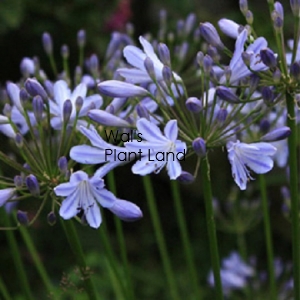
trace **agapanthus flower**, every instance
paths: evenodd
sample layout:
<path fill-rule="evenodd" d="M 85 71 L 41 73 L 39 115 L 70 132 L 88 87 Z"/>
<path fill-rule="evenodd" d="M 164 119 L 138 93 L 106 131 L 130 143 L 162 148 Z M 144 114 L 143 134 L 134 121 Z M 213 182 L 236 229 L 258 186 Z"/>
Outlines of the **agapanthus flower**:
<path fill-rule="evenodd" d="M 276 148 L 272 145 L 268 143 L 263 142 L 247 144 L 239 141 L 234 142 L 230 141 L 226 145 L 228 153 L 228 158 L 231 165 L 232 175 L 236 183 L 241 190 L 245 190 L 248 180 L 253 179 L 250 174 L 250 170 L 254 171 L 255 173 L 262 174 L 266 173 L 272 169 L 274 163 L 272 157 L 276 152 Z"/>
<path fill-rule="evenodd" d="M 87 86 L 83 83 L 79 83 L 72 93 L 67 84 L 64 80 L 60 80 L 55 83 L 53 88 L 54 98 L 49 101 L 50 111 L 53 116 L 51 120 L 51 125 L 54 129 L 59 130 L 61 129 L 64 123 L 64 118 L 65 114 L 64 109 L 65 103 L 67 100 L 71 100 L 70 115 L 68 121 L 68 126 L 73 126 L 76 118 L 76 114 L 78 114 L 78 118 L 86 116 L 88 112 L 91 108 L 98 108 L 102 105 L 103 101 L 100 95 L 96 94 L 86 97 L 87 91 Z M 79 112 L 76 111 L 76 102 L 78 98 L 82 98 L 83 102 Z M 87 126 L 87 121 L 78 119 L 77 122 L 77 128 L 82 125 L 83 126 Z"/>
<path fill-rule="evenodd" d="M 129 220 L 141 218 L 142 214 L 139 208 L 134 204 L 125 200 L 117 199 L 111 192 L 104 188 L 104 182 L 102 178 L 98 176 L 89 177 L 84 171 L 77 171 L 71 175 L 69 182 L 60 184 L 54 188 L 54 191 L 57 196 L 65 197 L 59 211 L 60 216 L 64 219 L 69 219 L 76 216 L 79 213 L 83 211 L 85 219 L 89 225 L 94 228 L 98 228 L 102 221 L 101 213 L 98 204 L 109 209 L 124 220 L 129 219 Z"/>
<path fill-rule="evenodd" d="M 0 190 L 0 207 L 7 203 L 7 201 L 8 201 L 14 197 L 16 190 L 15 188 L 8 188 Z"/>
<path fill-rule="evenodd" d="M 248 32 L 245 28 L 239 35 L 236 41 L 235 46 L 235 50 L 232 58 L 230 62 L 229 67 L 231 71 L 230 83 L 235 83 L 239 80 L 243 78 L 252 74 L 252 71 L 255 72 L 263 71 L 269 69 L 266 65 L 261 62 L 260 57 L 260 50 L 267 48 L 267 42 L 265 38 L 261 37 L 257 38 L 253 43 L 249 45 L 245 51 L 244 50 L 244 46 L 248 36 Z M 242 57 L 243 52 L 246 52 L 247 55 L 249 55 L 249 63 L 250 63 L 249 67 L 246 65 Z M 220 80 L 220 83 L 225 83 L 227 78 L 223 75 Z"/>
<path fill-rule="evenodd" d="M 152 173 L 159 173 L 164 166 L 166 166 L 170 179 L 176 179 L 182 172 L 181 166 L 179 161 L 184 160 L 187 148 L 185 143 L 179 140 L 177 140 L 178 134 L 177 120 L 171 120 L 166 124 L 163 135 L 158 126 L 144 118 L 140 118 L 137 122 L 136 126 L 144 141 L 133 140 L 135 141 L 125 143 L 125 146 L 128 150 L 141 153 L 141 158 L 133 165 L 132 170 L 133 174 L 146 175 Z"/>
<path fill-rule="evenodd" d="M 124 56 L 129 64 L 135 68 L 128 69 L 130 68 L 121 68 L 117 70 L 118 74 L 125 78 L 127 82 L 136 83 L 149 83 L 153 81 L 149 75 L 145 67 L 144 62 L 147 57 L 150 58 L 153 64 L 155 76 L 157 81 L 163 80 L 162 70 L 164 66 L 154 51 L 153 47 L 146 39 L 141 36 L 139 39 L 144 51 L 135 46 L 130 45 L 125 47 L 123 52 Z M 181 78 L 177 74 L 173 72 L 173 75 L 176 81 L 181 81 Z"/>

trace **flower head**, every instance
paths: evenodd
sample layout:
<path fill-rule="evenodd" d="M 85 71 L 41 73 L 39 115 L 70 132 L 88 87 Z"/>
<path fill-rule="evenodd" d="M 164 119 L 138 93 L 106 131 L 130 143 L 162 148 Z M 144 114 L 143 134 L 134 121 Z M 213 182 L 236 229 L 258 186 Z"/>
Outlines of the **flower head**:
<path fill-rule="evenodd" d="M 179 161 L 184 160 L 187 147 L 185 143 L 177 139 L 178 133 L 177 120 L 170 120 L 166 125 L 164 129 L 164 135 L 156 125 L 144 118 L 138 120 L 136 125 L 139 132 L 145 140 L 140 142 L 137 140 L 125 143 L 125 147 L 130 151 L 140 152 L 142 156 L 140 160 L 139 160 L 133 165 L 132 170 L 134 174 L 144 175 L 152 173 L 159 173 L 165 165 L 167 168 L 170 179 L 175 179 L 181 174 L 182 170 Z"/>

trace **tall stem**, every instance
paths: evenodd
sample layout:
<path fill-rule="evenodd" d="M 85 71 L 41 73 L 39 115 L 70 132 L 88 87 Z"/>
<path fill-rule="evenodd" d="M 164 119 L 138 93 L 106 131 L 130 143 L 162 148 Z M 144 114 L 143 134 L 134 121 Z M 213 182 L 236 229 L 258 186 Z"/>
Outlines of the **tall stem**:
<path fill-rule="evenodd" d="M 87 267 L 85 261 L 84 253 L 79 240 L 74 224 L 72 220 L 68 221 L 63 221 L 61 218 L 61 222 L 63 226 L 65 232 L 70 246 L 74 254 L 85 284 L 86 290 L 87 293 L 90 300 L 97 300 L 97 294 L 93 283 L 91 279 L 91 275 L 86 273 L 88 272 Z"/>
<path fill-rule="evenodd" d="M 144 175 L 143 179 L 144 187 L 152 221 L 160 253 L 164 269 L 166 274 L 169 287 L 172 298 L 178 300 L 180 299 L 178 294 L 177 287 L 173 273 L 170 260 L 167 249 L 166 245 L 158 212 L 155 199 L 152 185 L 149 177 Z"/>
<path fill-rule="evenodd" d="M 210 168 L 208 158 L 206 155 L 201 161 L 201 173 L 203 190 L 205 202 L 206 218 L 208 234 L 210 250 L 211 261 L 213 269 L 215 288 L 216 286 L 216 300 L 223 300 L 223 295 L 221 279 L 220 272 L 220 266 L 218 248 L 216 232 L 216 227 L 214 218 L 213 203 L 211 187 L 210 172 Z"/>
<path fill-rule="evenodd" d="M 298 171 L 297 148 L 297 127 L 296 123 L 294 103 L 293 98 L 288 92 L 286 95 L 287 108 L 288 112 L 287 123 L 291 130 L 291 133 L 288 139 L 289 155 L 289 174 L 290 188 L 291 206 L 292 228 L 292 238 L 293 260 L 293 266 L 294 288 L 294 300 L 300 300 L 300 245 L 299 241 L 300 237 L 299 232 L 299 212 L 298 189 Z"/>
<path fill-rule="evenodd" d="M 272 299 L 276 299 L 276 284 L 275 279 L 274 262 L 273 245 L 271 233 L 271 227 L 269 211 L 267 196 L 266 185 L 265 179 L 264 175 L 259 175 L 260 192 L 261 196 L 263 211 L 264 221 L 265 237 L 267 254 L 268 266 L 269 275 L 270 293 L 270 298 Z"/>
<path fill-rule="evenodd" d="M 193 255 L 192 249 L 188 232 L 182 203 L 179 189 L 177 181 L 171 181 L 171 185 L 172 195 L 174 202 L 180 233 L 183 247 L 190 277 L 192 282 L 195 294 L 196 299 L 203 299 L 200 291 L 200 285 L 199 285 L 197 273 Z"/>
<path fill-rule="evenodd" d="M 3 281 L 1 277 L 0 278 L 0 294 L 3 298 L 5 300 L 12 300 L 12 299 Z"/>

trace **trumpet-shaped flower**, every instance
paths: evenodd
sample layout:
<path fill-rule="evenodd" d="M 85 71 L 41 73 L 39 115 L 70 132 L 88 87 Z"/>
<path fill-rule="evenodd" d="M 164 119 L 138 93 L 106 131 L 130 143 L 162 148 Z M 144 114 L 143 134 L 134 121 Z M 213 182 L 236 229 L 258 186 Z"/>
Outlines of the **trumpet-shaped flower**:
<path fill-rule="evenodd" d="M 163 80 L 162 70 L 164 66 L 154 51 L 153 47 L 146 39 L 141 36 L 139 39 L 144 51 L 135 46 L 130 45 L 125 47 L 123 52 L 124 56 L 129 64 L 135 68 L 128 69 L 130 68 L 121 68 L 117 70 L 120 75 L 125 78 L 127 82 L 136 83 L 149 83 L 153 81 L 149 75 L 145 67 L 144 62 L 147 57 L 152 61 L 155 75 L 157 81 Z M 181 79 L 178 75 L 173 72 L 173 75 L 176 81 L 181 81 Z"/>
<path fill-rule="evenodd" d="M 241 190 L 245 190 L 247 183 L 249 179 L 253 179 L 250 174 L 250 169 L 256 173 L 261 174 L 266 173 L 272 169 L 274 163 L 271 157 L 275 154 L 277 149 L 269 143 L 262 142 L 249 144 L 243 143 L 239 141 L 235 142 L 229 141 L 226 146 L 228 153 L 228 158 L 231 165 L 232 175 L 236 183 Z"/>
<path fill-rule="evenodd" d="M 130 151 L 133 151 L 141 153 L 141 159 L 136 162 L 132 167 L 132 171 L 134 174 L 145 175 L 152 173 L 159 173 L 164 166 L 166 166 L 170 179 L 175 179 L 181 174 L 182 170 L 179 161 L 184 160 L 187 148 L 185 143 L 177 139 L 178 133 L 177 120 L 170 120 L 166 125 L 164 129 L 164 135 L 156 125 L 144 118 L 138 120 L 136 125 L 139 132 L 144 140 L 142 141 L 134 140 L 134 141 L 125 143 L 125 147 Z"/>
<path fill-rule="evenodd" d="M 71 175 L 69 182 L 61 184 L 54 188 L 54 191 L 57 196 L 65 197 L 60 208 L 59 214 L 64 219 L 69 219 L 75 216 L 82 211 L 83 212 L 87 222 L 92 228 L 98 228 L 102 221 L 101 213 L 98 204 L 109 209 L 123 220 L 135 220 L 143 216 L 139 208 L 134 204 L 125 200 L 117 199 L 111 192 L 104 188 L 104 182 L 102 178 L 98 176 L 94 176 L 90 178 L 88 176 L 84 171 L 77 171 Z"/>
<path fill-rule="evenodd" d="M 59 130 L 62 128 L 64 122 L 64 118 L 66 114 L 65 109 L 66 105 L 65 104 L 68 99 L 71 102 L 68 120 L 68 125 L 73 126 L 77 113 L 79 118 L 87 115 L 88 111 L 92 108 L 98 108 L 102 105 L 103 101 L 101 96 L 97 94 L 86 97 L 87 91 L 87 86 L 83 83 L 81 83 L 71 92 L 66 82 L 62 80 L 58 80 L 60 81 L 55 82 L 53 89 L 54 96 L 52 100 L 49 101 L 50 111 L 53 116 L 51 120 L 51 125 L 54 129 Z M 82 98 L 83 101 L 78 113 L 76 111 L 76 103 L 78 98 Z M 86 126 L 86 121 L 82 120 L 77 120 L 77 125 L 78 129 L 80 125 Z"/>

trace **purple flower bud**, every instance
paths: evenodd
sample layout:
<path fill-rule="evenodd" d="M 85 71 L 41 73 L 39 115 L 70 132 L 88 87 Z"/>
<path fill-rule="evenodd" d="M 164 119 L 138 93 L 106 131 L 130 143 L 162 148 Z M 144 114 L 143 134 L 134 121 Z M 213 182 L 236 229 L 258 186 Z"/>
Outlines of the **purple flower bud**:
<path fill-rule="evenodd" d="M 151 57 L 146 57 L 146 59 L 144 61 L 144 66 L 148 74 L 152 80 L 155 80 L 156 79 L 156 75 L 155 73 L 153 61 L 149 58 Z"/>
<path fill-rule="evenodd" d="M 78 113 L 81 109 L 83 105 L 83 101 L 84 102 L 82 97 L 80 96 L 78 96 L 75 101 L 76 112 L 77 111 Z"/>
<path fill-rule="evenodd" d="M 115 80 L 107 80 L 109 81 L 104 81 L 98 84 L 98 88 L 100 92 L 101 93 L 108 96 L 115 97 L 123 97 L 121 98 L 130 97 L 141 97 L 149 95 L 149 92 L 145 89 L 141 87 L 137 86 L 133 84 Z"/>
<path fill-rule="evenodd" d="M 217 113 L 216 117 L 217 119 L 220 123 L 224 123 L 227 117 L 228 113 L 226 108 L 220 108 Z"/>
<path fill-rule="evenodd" d="M 290 74 L 293 78 L 294 80 L 299 81 L 300 79 L 300 63 L 298 62 L 294 62 L 290 67 Z"/>
<path fill-rule="evenodd" d="M 185 35 L 189 35 L 195 25 L 196 21 L 196 15 L 194 13 L 190 13 L 187 17 L 186 19 L 184 31 L 185 33 Z"/>
<path fill-rule="evenodd" d="M 25 57 L 26 58 L 23 58 L 20 64 L 20 70 L 23 76 L 25 77 L 29 77 L 29 76 L 34 74 L 35 70 L 35 65 L 33 60 L 29 58 Z"/>
<path fill-rule="evenodd" d="M 17 213 L 17 219 L 20 224 L 26 226 L 29 224 L 29 220 L 28 217 L 27 212 L 21 211 L 22 210 L 18 210 Z"/>
<path fill-rule="evenodd" d="M 204 56 L 203 52 L 199 51 L 197 54 L 197 62 L 201 68 L 203 66 Z"/>
<path fill-rule="evenodd" d="M 52 210 L 47 216 L 47 218 L 48 224 L 52 226 L 55 225 L 57 219 L 55 214 Z"/>
<path fill-rule="evenodd" d="M 253 23 L 253 18 L 254 20 L 253 13 L 249 10 L 248 10 L 245 15 L 246 20 L 249 25 L 252 25 Z"/>
<path fill-rule="evenodd" d="M 166 44 L 162 43 L 159 43 L 158 47 L 158 51 L 159 57 L 163 64 L 169 66 L 170 66 L 171 62 L 170 57 L 170 53 L 169 49 Z"/>
<path fill-rule="evenodd" d="M 239 5 L 241 12 L 245 15 L 247 13 L 248 9 L 248 1 L 246 0 L 239 0 Z"/>
<path fill-rule="evenodd" d="M 18 175 L 14 176 L 14 183 L 17 189 L 18 188 L 19 188 L 23 186 L 23 180 L 22 176 Z"/>
<path fill-rule="evenodd" d="M 206 155 L 206 143 L 204 139 L 200 137 L 199 137 L 194 140 L 193 139 L 192 146 L 195 152 L 198 156 L 202 157 Z"/>
<path fill-rule="evenodd" d="M 207 54 L 212 58 L 214 62 L 218 62 L 220 60 L 220 56 L 218 52 L 216 47 L 209 45 L 209 46 L 207 50 Z"/>
<path fill-rule="evenodd" d="M 69 56 L 69 47 L 67 45 L 63 45 L 61 48 L 61 56 L 65 59 L 67 59 Z"/>
<path fill-rule="evenodd" d="M 22 148 L 23 146 L 23 137 L 20 133 L 16 133 L 15 137 L 15 141 L 16 145 L 18 148 Z"/>
<path fill-rule="evenodd" d="M 28 189 L 33 196 L 38 197 L 40 195 L 40 191 L 39 184 L 36 177 L 32 174 L 31 174 L 26 177 L 25 182 Z"/>
<path fill-rule="evenodd" d="M 164 80 L 169 87 L 172 83 L 172 71 L 170 67 L 168 66 L 164 66 L 162 70 L 162 75 Z"/>
<path fill-rule="evenodd" d="M 43 101 L 41 97 L 41 96 L 38 95 L 33 98 L 32 103 L 34 115 L 37 121 L 39 121 L 43 119 L 44 102 Z"/>
<path fill-rule="evenodd" d="M 260 130 L 264 133 L 268 132 L 270 128 L 271 125 L 269 120 L 265 119 L 262 119 L 260 122 L 259 127 L 260 125 Z"/>
<path fill-rule="evenodd" d="M 281 73 L 280 69 L 277 68 L 273 73 L 273 77 L 274 83 L 279 83 L 281 79 Z"/>
<path fill-rule="evenodd" d="M 266 104 L 267 105 L 271 104 L 272 103 L 274 98 L 274 94 L 270 87 L 263 87 L 262 90 L 262 97 L 264 101 Z"/>
<path fill-rule="evenodd" d="M 146 118 L 147 120 L 151 120 L 150 119 L 149 111 L 147 110 L 143 104 L 139 103 L 138 105 L 137 103 L 136 109 L 137 113 L 140 118 Z"/>
<path fill-rule="evenodd" d="M 124 200 L 118 199 L 114 202 L 113 206 L 108 208 L 113 213 L 122 220 L 130 222 L 138 220 L 143 217 L 143 216 L 142 212 L 138 206 L 131 202 Z"/>
<path fill-rule="evenodd" d="M 44 49 L 44 51 L 45 51 L 47 55 L 51 55 L 53 50 L 53 44 L 52 39 L 49 33 L 45 32 L 46 33 L 43 33 L 42 37 L 42 41 Z"/>
<path fill-rule="evenodd" d="M 267 48 L 260 50 L 260 56 L 263 63 L 270 68 L 275 68 L 277 65 L 277 60 L 275 56 L 273 51 L 271 49 Z"/>
<path fill-rule="evenodd" d="M 186 58 L 188 51 L 189 48 L 189 44 L 187 42 L 183 42 L 179 48 L 178 57 L 179 60 L 182 60 Z"/>
<path fill-rule="evenodd" d="M 200 28 L 197 28 L 194 30 L 193 39 L 194 44 L 199 43 L 201 35 L 200 30 Z"/>
<path fill-rule="evenodd" d="M 193 175 L 188 172 L 184 171 L 180 172 L 182 173 L 175 179 L 181 183 L 186 184 L 190 184 L 194 182 L 195 178 Z"/>
<path fill-rule="evenodd" d="M 236 104 L 241 103 L 241 102 L 238 96 L 232 92 L 232 90 L 226 87 L 220 86 L 216 88 L 216 95 L 223 100 L 228 102 L 231 103 Z"/>
<path fill-rule="evenodd" d="M 64 155 L 62 158 L 61 156 L 58 160 L 58 167 L 61 173 L 64 174 L 65 174 L 68 169 L 68 162 L 66 157 Z"/>
<path fill-rule="evenodd" d="M 27 91 L 30 95 L 34 97 L 35 96 L 40 95 L 44 101 L 47 100 L 47 96 L 48 97 L 46 92 L 42 85 L 35 79 L 28 78 L 25 82 L 25 84 L 24 84 Z"/>
<path fill-rule="evenodd" d="M 20 88 L 19 96 L 21 100 L 21 101 L 25 102 L 29 99 L 29 95 L 25 89 L 23 87 L 21 90 Z"/>
<path fill-rule="evenodd" d="M 273 24 L 276 31 L 280 31 L 283 27 L 283 17 L 282 19 L 280 15 L 276 10 L 274 11 L 273 11 L 271 15 L 272 15 Z"/>
<path fill-rule="evenodd" d="M 64 101 L 63 106 L 63 121 L 67 124 L 69 121 L 72 113 L 73 107 L 71 100 L 67 99 L 68 100 Z"/>
<path fill-rule="evenodd" d="M 255 74 L 251 74 L 250 76 L 249 83 L 250 92 L 251 94 L 257 89 L 260 79 L 260 77 L 259 76 Z"/>
<path fill-rule="evenodd" d="M 280 2 L 276 1 L 274 4 L 274 8 L 275 10 L 278 14 L 281 19 L 284 20 L 284 10 L 282 4 Z"/>
<path fill-rule="evenodd" d="M 194 97 L 191 97 L 187 99 L 186 103 L 185 103 L 188 110 L 194 113 L 199 113 L 202 109 L 202 103 L 198 98 Z"/>
<path fill-rule="evenodd" d="M 111 114 L 105 111 L 97 109 L 93 109 L 88 112 L 88 117 L 94 121 L 100 124 L 108 126 L 125 127 L 130 127 L 130 124 L 126 121 L 121 118 Z"/>
<path fill-rule="evenodd" d="M 278 128 L 268 133 L 261 137 L 261 141 L 266 142 L 272 142 L 282 140 L 288 137 L 291 133 L 291 131 L 289 127 L 285 126 Z"/>
<path fill-rule="evenodd" d="M 6 117 L 10 118 L 11 117 L 11 113 L 12 109 L 11 105 L 7 103 L 6 102 L 3 109 L 3 113 Z"/>
<path fill-rule="evenodd" d="M 113 114 L 121 109 L 122 109 L 122 108 L 126 103 L 128 99 L 129 98 L 118 98 L 118 97 L 113 99 L 109 106 L 113 107 L 113 112 L 110 111 L 112 110 L 107 108 L 106 111 L 111 113 Z"/>
<path fill-rule="evenodd" d="M 89 67 L 92 73 L 97 73 L 99 68 L 99 60 L 97 55 L 95 54 L 91 55 L 91 56 L 89 60 Z"/>
<path fill-rule="evenodd" d="M 224 47 L 223 43 L 222 43 L 219 35 L 216 29 L 211 23 L 207 22 L 203 23 L 200 23 L 200 32 L 203 38 L 210 44 L 221 49 L 225 48 Z"/>
<path fill-rule="evenodd" d="M 213 59 L 208 55 L 205 55 L 203 61 L 203 68 L 206 73 L 210 73 L 210 72 L 212 68 L 213 63 Z"/>
<path fill-rule="evenodd" d="M 0 207 L 2 206 L 14 196 L 15 192 L 15 188 L 8 188 L 0 190 Z"/>
<path fill-rule="evenodd" d="M 86 34 L 85 30 L 82 29 L 78 31 L 77 36 L 77 43 L 79 47 L 80 48 L 84 47 L 86 43 Z"/>
<path fill-rule="evenodd" d="M 299 17 L 300 15 L 300 0 L 290 0 L 290 4 L 292 12 L 295 17 Z"/>
<path fill-rule="evenodd" d="M 50 97 L 50 98 L 54 98 L 53 93 L 53 83 L 49 80 L 45 80 L 43 84 L 44 84 L 46 92 L 47 92 Z"/>

